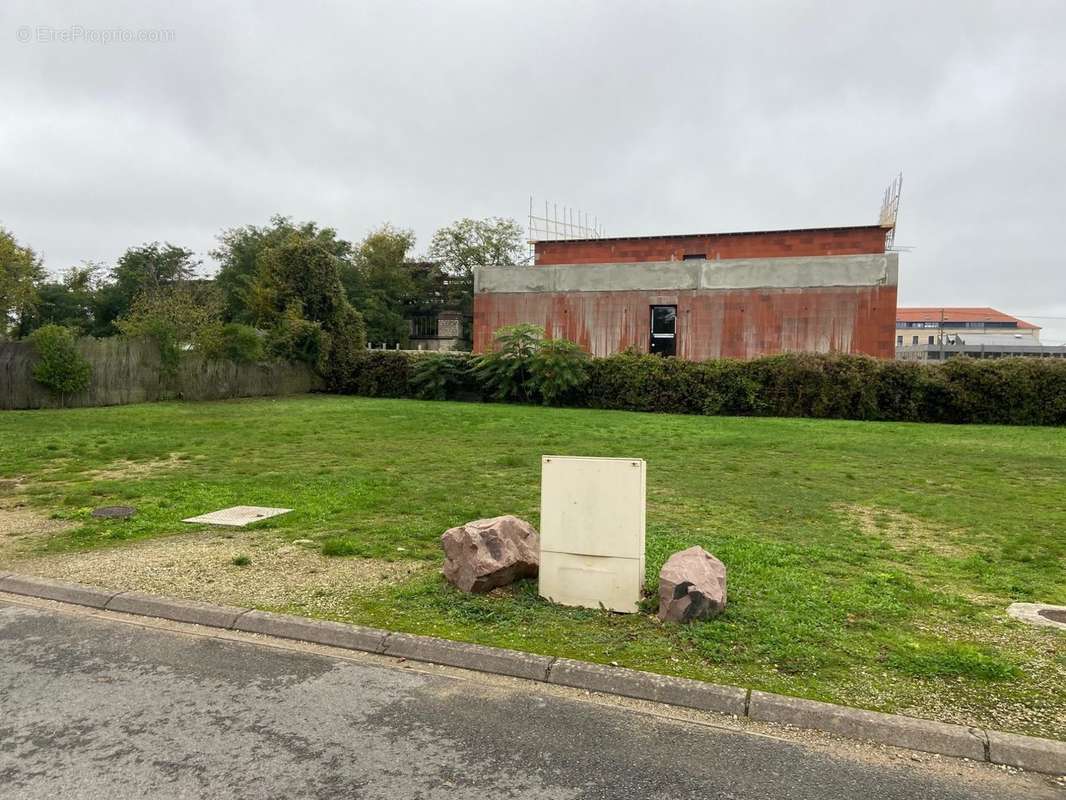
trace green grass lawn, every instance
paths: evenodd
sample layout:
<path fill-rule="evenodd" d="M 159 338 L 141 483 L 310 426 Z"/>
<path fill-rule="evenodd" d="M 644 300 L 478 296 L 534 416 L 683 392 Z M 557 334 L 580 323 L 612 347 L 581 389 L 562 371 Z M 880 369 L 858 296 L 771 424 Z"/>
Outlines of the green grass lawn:
<path fill-rule="evenodd" d="M 698 543 L 722 559 L 729 569 L 729 608 L 716 620 L 684 627 L 660 625 L 650 614 L 622 615 L 554 606 L 538 598 L 531 580 L 487 596 L 464 596 L 427 571 L 385 590 L 346 597 L 339 618 L 396 629 L 597 661 L 880 709 L 1066 739 L 1066 635 L 1005 620 L 1004 607 L 1014 600 L 1066 603 L 1066 434 L 1060 429 L 902 424 L 790 419 L 692 417 L 531 407 L 311 396 L 297 398 L 4 413 L 0 417 L 0 478 L 21 479 L 27 503 L 79 526 L 37 541 L 38 552 L 71 552 L 184 532 L 180 518 L 236 504 L 292 507 L 295 512 L 260 525 L 262 537 L 313 538 L 327 555 L 440 561 L 439 536 L 446 528 L 476 518 L 512 513 L 538 524 L 540 456 L 547 454 L 640 457 L 648 462 L 647 588 L 654 596 L 658 570 L 669 553 Z M 135 505 L 140 513 L 129 522 L 93 520 L 92 507 L 119 503 Z"/>

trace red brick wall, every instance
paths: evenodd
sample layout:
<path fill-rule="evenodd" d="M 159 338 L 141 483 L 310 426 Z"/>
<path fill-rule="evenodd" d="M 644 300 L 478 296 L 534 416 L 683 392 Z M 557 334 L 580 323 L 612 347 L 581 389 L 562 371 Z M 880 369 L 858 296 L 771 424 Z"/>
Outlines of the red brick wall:
<path fill-rule="evenodd" d="M 490 348 L 494 331 L 503 326 L 518 323 L 542 324 L 549 336 L 570 339 L 595 355 L 610 355 L 631 346 L 647 353 L 651 304 L 678 305 L 677 342 L 679 356 L 693 361 L 725 357 L 748 358 L 784 352 L 858 353 L 889 359 L 894 357 L 896 286 L 819 288 L 710 291 L 704 290 L 478 294 L 474 300 L 474 350 L 481 353 Z"/>
<path fill-rule="evenodd" d="M 701 255 L 711 260 L 747 258 L 867 254 L 884 252 L 886 231 L 878 226 L 788 231 L 617 239 L 537 242 L 535 246 L 535 263 L 539 265 L 658 261 L 681 260 L 686 254 Z"/>

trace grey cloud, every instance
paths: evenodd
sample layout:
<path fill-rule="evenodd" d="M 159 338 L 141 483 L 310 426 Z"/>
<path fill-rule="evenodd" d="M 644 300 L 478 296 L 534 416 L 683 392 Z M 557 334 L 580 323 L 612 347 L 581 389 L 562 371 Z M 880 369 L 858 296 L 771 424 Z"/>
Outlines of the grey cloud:
<path fill-rule="evenodd" d="M 901 167 L 906 181 L 897 243 L 911 247 L 901 258 L 901 304 L 993 305 L 1011 312 L 1066 318 L 1066 301 L 1057 238 L 1064 214 L 1066 101 L 1066 6 L 1060 2 L 726 3 L 604 3 L 153 4 L 100 2 L 92 5 L 6 2 L 0 13 L 0 222 L 41 251 L 53 271 L 85 259 L 112 261 L 130 244 L 165 238 L 207 254 L 219 229 L 284 213 L 333 225 L 353 240 L 384 220 L 413 228 L 424 246 L 435 228 L 460 216 L 509 215 L 524 221 L 529 194 L 593 211 L 615 235 L 850 224 L 874 221 L 883 187 Z M 19 43 L 15 32 L 26 26 L 173 29 L 174 41 L 163 43 Z M 1048 341 L 1066 341 L 1066 320 L 1042 319 Z"/>

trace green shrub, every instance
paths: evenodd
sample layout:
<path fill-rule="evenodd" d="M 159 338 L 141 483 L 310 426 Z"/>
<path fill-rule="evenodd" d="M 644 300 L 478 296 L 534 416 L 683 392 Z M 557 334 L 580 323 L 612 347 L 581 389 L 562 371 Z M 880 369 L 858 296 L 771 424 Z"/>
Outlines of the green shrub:
<path fill-rule="evenodd" d="M 154 340 L 159 348 L 161 374 L 170 377 L 176 375 L 183 352 L 195 342 L 198 333 L 216 321 L 218 314 L 218 298 L 214 293 L 189 284 L 176 284 L 143 290 L 134 299 L 128 314 L 116 321 L 116 325 L 123 334 L 130 337 L 145 337 Z"/>
<path fill-rule="evenodd" d="M 229 359 L 238 363 L 255 363 L 262 360 L 265 352 L 262 338 L 259 332 L 253 327 L 237 323 L 230 323 L 224 326 L 223 335 L 225 346 L 225 354 Z"/>
<path fill-rule="evenodd" d="M 541 397 L 544 404 L 552 404 L 564 398 L 572 398 L 588 379 L 587 366 L 588 355 L 576 344 L 567 340 L 558 339 L 540 341 L 529 362 L 527 385 L 532 395 Z"/>
<path fill-rule="evenodd" d="M 520 401 L 529 399 L 530 368 L 534 356 L 541 344 L 544 334 L 543 328 L 529 324 L 502 327 L 495 335 L 496 349 L 477 358 L 474 369 L 478 379 L 494 399 Z"/>
<path fill-rule="evenodd" d="M 79 393 L 89 387 L 91 376 L 91 365 L 77 350 L 75 337 L 71 329 L 58 325 L 50 324 L 39 328 L 30 335 L 29 339 L 37 358 L 32 370 L 33 378 L 54 393 L 59 395 L 62 403 L 67 395 Z"/>
<path fill-rule="evenodd" d="M 214 360 L 229 360 L 239 363 L 255 363 L 263 360 L 265 349 L 262 335 L 253 327 L 237 323 L 216 323 L 206 326 L 197 333 L 195 343 L 197 351 L 207 358 Z"/>
<path fill-rule="evenodd" d="M 304 362 L 322 372 L 330 347 L 330 336 L 323 329 L 320 323 L 307 320 L 302 316 L 297 308 L 292 307 L 278 317 L 275 324 L 267 333 L 265 343 L 266 352 L 270 357 L 283 360 Z"/>
<path fill-rule="evenodd" d="M 459 396 L 470 383 L 470 374 L 471 358 L 465 354 L 435 353 L 431 355 L 420 356 L 413 360 L 409 375 L 409 383 L 414 394 L 421 399 L 442 400 L 453 399 Z"/>
<path fill-rule="evenodd" d="M 723 359 L 700 363 L 627 352 L 604 358 L 586 358 L 571 344 L 542 339 L 535 325 L 502 331 L 500 352 L 478 356 L 449 355 L 458 362 L 439 362 L 440 356 L 394 352 L 364 352 L 344 381 L 334 386 L 335 391 L 372 396 L 476 399 L 480 397 L 637 411 L 718 415 L 755 415 L 923 422 L 1055 425 L 1066 425 L 1066 359 L 949 360 L 945 365 L 886 361 L 863 356 L 800 354 L 778 355 L 746 361 Z M 533 366 L 543 349 L 540 366 Z"/>
<path fill-rule="evenodd" d="M 761 394 L 761 386 L 745 362 L 733 359 L 722 359 L 705 362 L 702 366 L 703 379 L 702 406 L 698 413 L 710 415 L 741 415 L 760 414 L 764 406 Z"/>
<path fill-rule="evenodd" d="M 413 366 L 413 354 L 396 351 L 364 351 L 350 364 L 344 376 L 344 380 L 336 389 L 341 392 L 374 397 L 413 397 L 417 395 L 410 383 Z M 338 372 L 334 370 L 334 379 L 339 378 Z"/>

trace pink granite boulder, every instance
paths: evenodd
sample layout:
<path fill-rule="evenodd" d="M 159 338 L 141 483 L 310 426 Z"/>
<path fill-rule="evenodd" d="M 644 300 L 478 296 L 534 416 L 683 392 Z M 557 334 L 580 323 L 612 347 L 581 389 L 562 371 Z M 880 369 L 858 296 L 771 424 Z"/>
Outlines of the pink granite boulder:
<path fill-rule="evenodd" d="M 684 623 L 716 616 L 722 612 L 726 605 L 726 567 L 722 562 L 698 545 L 671 555 L 660 572 L 659 596 L 660 602 L 658 615 L 661 620 Z"/>
<path fill-rule="evenodd" d="M 446 531 L 441 537 L 445 558 L 443 573 L 447 580 L 463 592 L 484 593 L 496 587 L 505 586 L 520 578 L 537 576 L 539 568 L 539 533 L 527 522 L 510 514 L 498 517 L 473 521 Z"/>

